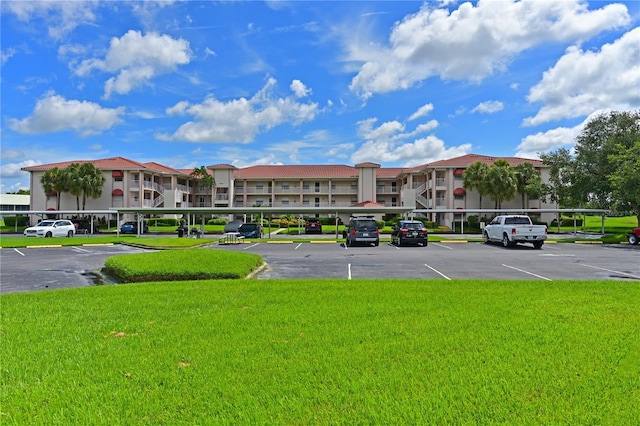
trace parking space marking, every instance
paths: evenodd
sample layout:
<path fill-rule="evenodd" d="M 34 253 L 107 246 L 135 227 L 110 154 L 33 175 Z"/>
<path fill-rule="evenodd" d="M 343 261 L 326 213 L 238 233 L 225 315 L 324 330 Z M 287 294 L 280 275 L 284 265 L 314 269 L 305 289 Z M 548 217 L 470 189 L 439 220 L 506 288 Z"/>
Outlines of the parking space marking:
<path fill-rule="evenodd" d="M 430 243 L 439 247 L 445 248 L 450 250 L 454 250 L 450 247 L 442 244 L 436 243 Z"/>
<path fill-rule="evenodd" d="M 302 246 L 302 243 L 300 243 L 293 249 L 296 250 Z"/>
<path fill-rule="evenodd" d="M 86 253 L 92 253 L 90 252 L 92 251 L 88 250 L 78 247 L 75 246 L 71 248 L 75 251 Z"/>
<path fill-rule="evenodd" d="M 15 251 L 16 252 L 22 256 L 24 256 L 26 255 L 17 249 L 14 249 Z"/>
<path fill-rule="evenodd" d="M 552 281 L 552 279 L 538 275 L 534 273 L 523 270 L 522 269 L 511 266 L 510 265 L 502 264 L 502 266 L 530 275 L 534 276 L 541 279 L 549 281 Z"/>
<path fill-rule="evenodd" d="M 247 250 L 254 247 L 259 245 L 259 243 L 255 243 L 253 244 L 248 246 L 243 249 L 243 250 Z"/>
<path fill-rule="evenodd" d="M 447 280 L 451 280 L 452 279 L 427 264 L 424 264 L 426 267 L 430 269 L 434 272 L 438 274 Z"/>
<path fill-rule="evenodd" d="M 352 279 L 351 268 L 351 263 L 349 263 L 348 266 L 348 280 L 351 280 Z"/>
<path fill-rule="evenodd" d="M 618 274 L 626 276 L 637 279 L 640 279 L 640 276 L 637 276 L 632 274 L 619 271 L 612 270 L 595 266 L 591 265 L 584 264 L 580 264 L 583 266 L 600 270 L 604 271 Z"/>

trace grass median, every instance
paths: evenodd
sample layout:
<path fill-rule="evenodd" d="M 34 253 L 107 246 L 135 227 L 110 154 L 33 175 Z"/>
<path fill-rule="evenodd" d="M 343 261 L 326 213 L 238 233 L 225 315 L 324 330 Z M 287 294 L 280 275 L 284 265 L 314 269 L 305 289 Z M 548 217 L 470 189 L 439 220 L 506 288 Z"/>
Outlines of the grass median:
<path fill-rule="evenodd" d="M 618 281 L 565 282 L 464 280 L 213 280 L 145 283 L 1 295 L 1 424 L 112 424 L 535 424 L 635 424 L 640 416 L 640 337 L 640 288 L 633 283 Z"/>

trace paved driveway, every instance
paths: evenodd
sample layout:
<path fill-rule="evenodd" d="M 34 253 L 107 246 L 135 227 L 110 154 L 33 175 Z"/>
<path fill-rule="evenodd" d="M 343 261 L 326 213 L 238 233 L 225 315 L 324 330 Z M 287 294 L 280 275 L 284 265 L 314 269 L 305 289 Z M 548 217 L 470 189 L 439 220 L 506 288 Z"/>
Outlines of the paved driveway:
<path fill-rule="evenodd" d="M 526 280 L 607 279 L 640 282 L 640 246 L 588 244 L 545 244 L 540 251 L 524 245 L 506 249 L 500 246 L 477 243 L 429 243 L 428 247 L 397 247 L 382 242 L 379 247 L 345 247 L 343 243 L 327 242 L 297 243 L 269 241 L 232 245 L 212 245 L 211 249 L 228 250 L 261 254 L 269 266 L 259 274 L 258 279 L 295 278 L 418 278 L 447 280 L 484 278 L 491 279 L 519 279 Z M 72 247 L 4 249 L 0 250 L 0 293 L 89 286 L 101 281 L 100 271 L 106 258 L 118 254 L 144 252 L 140 249 L 121 245 Z"/>

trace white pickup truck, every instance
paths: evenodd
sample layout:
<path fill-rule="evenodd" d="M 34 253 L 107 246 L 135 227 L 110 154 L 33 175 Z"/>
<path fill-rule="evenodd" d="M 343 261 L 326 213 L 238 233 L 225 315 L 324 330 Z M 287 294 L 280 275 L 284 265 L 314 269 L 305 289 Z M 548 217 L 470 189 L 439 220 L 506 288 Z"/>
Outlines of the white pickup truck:
<path fill-rule="evenodd" d="M 496 216 L 489 224 L 484 227 L 483 232 L 484 242 L 488 244 L 492 242 L 501 242 L 504 247 L 514 246 L 518 243 L 532 243 L 535 249 L 540 249 L 547 238 L 547 229 L 546 225 L 534 225 L 528 216 L 518 215 L 504 215 L 502 216 Z"/>

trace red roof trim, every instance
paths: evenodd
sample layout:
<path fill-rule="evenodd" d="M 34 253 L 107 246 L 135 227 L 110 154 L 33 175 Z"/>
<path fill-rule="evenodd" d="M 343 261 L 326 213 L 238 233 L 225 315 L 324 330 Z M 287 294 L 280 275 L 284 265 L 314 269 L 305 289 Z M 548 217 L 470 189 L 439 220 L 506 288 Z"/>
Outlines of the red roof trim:
<path fill-rule="evenodd" d="M 120 189 L 114 189 L 112 192 L 112 196 L 123 196 L 123 191 Z"/>
<path fill-rule="evenodd" d="M 467 194 L 464 188 L 456 188 L 453 192 L 454 196 L 459 196 Z"/>

